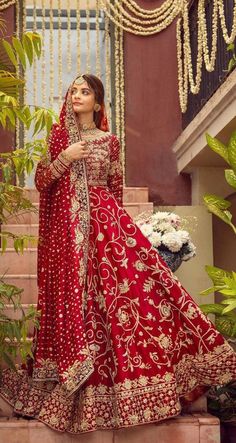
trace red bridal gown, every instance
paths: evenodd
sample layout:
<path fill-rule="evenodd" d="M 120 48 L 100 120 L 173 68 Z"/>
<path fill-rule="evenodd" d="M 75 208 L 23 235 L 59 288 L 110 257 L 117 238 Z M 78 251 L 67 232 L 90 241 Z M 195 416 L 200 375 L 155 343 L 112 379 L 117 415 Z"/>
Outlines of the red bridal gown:
<path fill-rule="evenodd" d="M 199 308 L 122 207 L 122 179 L 119 143 L 116 136 L 96 130 L 84 134 L 88 144 L 89 156 L 86 160 L 86 184 L 77 174 L 79 162 L 68 163 L 60 154 L 63 146 L 64 128 L 56 127 L 53 132 L 50 163 L 39 162 L 36 174 L 36 186 L 40 193 L 40 238 L 38 264 L 39 306 L 41 313 L 41 327 L 37 334 L 33 373 L 21 370 L 16 374 L 8 370 L 3 373 L 1 395 L 22 415 L 35 417 L 56 430 L 79 433 L 101 429 L 111 429 L 156 422 L 176 416 L 181 412 L 181 398 L 203 387 L 225 383 L 236 378 L 236 359 L 233 350 Z M 83 209 L 87 191 L 89 214 Z M 87 241 L 85 228 L 88 223 L 89 227 Z M 88 242 L 81 250 L 84 239 Z"/>

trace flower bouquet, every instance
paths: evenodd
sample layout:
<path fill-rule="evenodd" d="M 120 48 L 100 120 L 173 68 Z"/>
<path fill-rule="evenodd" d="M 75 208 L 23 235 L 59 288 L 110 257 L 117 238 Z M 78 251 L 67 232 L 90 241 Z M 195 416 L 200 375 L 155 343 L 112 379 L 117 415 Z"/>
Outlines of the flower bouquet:
<path fill-rule="evenodd" d="M 187 261 L 192 257 L 196 255 L 196 248 L 192 242 L 189 233 L 185 230 L 181 229 L 181 220 L 179 216 L 170 212 L 157 212 L 148 216 L 140 216 L 135 220 L 141 231 L 149 240 L 153 246 L 158 252 L 173 272 L 176 271 L 183 261 Z"/>

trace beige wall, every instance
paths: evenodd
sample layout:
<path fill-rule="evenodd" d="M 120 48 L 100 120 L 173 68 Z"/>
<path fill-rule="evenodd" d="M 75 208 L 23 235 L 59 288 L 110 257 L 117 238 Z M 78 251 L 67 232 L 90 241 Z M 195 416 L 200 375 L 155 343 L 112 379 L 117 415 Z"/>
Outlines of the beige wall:
<path fill-rule="evenodd" d="M 232 192 L 232 188 L 228 185 L 225 179 L 225 167 L 209 167 L 199 167 L 193 168 L 192 175 L 192 205 L 200 205 L 204 204 L 203 199 L 204 194 L 215 194 L 225 198 Z"/>
<path fill-rule="evenodd" d="M 190 259 L 188 262 L 183 262 L 182 264 L 175 274 L 179 279 L 184 288 L 189 292 L 192 297 L 198 304 L 205 303 L 211 303 L 214 299 L 214 295 L 204 296 L 199 295 L 199 292 L 211 286 L 211 282 L 206 273 L 204 268 L 206 264 L 211 265 L 213 264 L 213 250 L 212 227 L 212 216 L 207 211 L 204 206 L 176 206 L 167 208 L 163 207 L 159 208 L 161 210 L 170 210 L 182 217 L 188 217 L 195 218 L 191 223 L 189 227 L 191 230 L 191 237 L 193 242 L 197 248 L 197 253 L 195 257 Z"/>

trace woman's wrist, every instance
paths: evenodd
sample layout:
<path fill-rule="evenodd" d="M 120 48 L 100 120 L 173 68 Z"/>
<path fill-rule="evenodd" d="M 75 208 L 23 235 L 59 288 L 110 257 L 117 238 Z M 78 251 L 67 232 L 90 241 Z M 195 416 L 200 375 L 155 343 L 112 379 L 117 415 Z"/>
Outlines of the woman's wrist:
<path fill-rule="evenodd" d="M 73 162 L 73 158 L 71 156 L 67 151 L 68 150 L 62 150 L 60 154 L 59 154 L 62 158 L 64 160 L 68 163 L 71 164 L 69 163 Z"/>

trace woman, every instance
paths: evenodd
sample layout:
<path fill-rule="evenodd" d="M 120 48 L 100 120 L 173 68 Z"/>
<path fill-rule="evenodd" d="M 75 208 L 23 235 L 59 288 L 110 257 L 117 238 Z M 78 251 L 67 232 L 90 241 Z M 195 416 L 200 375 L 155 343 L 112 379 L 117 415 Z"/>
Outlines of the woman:
<path fill-rule="evenodd" d="M 108 132 L 104 111 L 104 93 L 103 86 L 99 79 L 91 75 L 82 75 L 77 78 L 69 88 L 62 110 L 59 124 L 53 127 L 49 142 L 49 159 L 38 164 L 35 180 L 36 186 L 40 193 L 40 241 L 38 249 L 38 276 L 39 296 L 38 307 L 41 311 L 41 327 L 37 333 L 34 365 L 32 374 L 22 372 L 15 374 L 7 370 L 4 375 L 1 395 L 14 405 L 16 412 L 37 418 L 58 431 L 78 433 L 100 429 L 112 429 L 154 422 L 176 416 L 181 410 L 180 400 L 192 393 L 192 399 L 211 385 L 222 384 L 236 378 L 236 359 L 233 350 L 203 314 L 122 207 L 122 172 L 119 143 L 116 137 Z"/>

